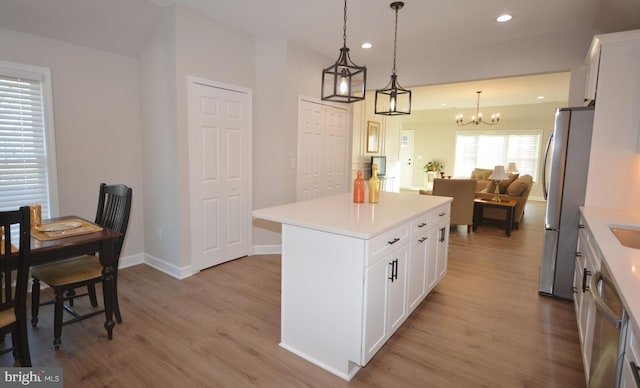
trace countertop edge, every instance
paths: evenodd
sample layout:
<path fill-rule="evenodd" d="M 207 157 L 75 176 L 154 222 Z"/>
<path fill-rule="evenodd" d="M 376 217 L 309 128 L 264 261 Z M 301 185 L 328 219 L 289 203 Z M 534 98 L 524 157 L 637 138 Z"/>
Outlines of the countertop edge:
<path fill-rule="evenodd" d="M 385 193 L 380 194 L 380 203 L 374 204 L 366 203 L 354 204 L 350 193 L 304 201 L 266 208 L 253 210 L 251 214 L 254 218 L 341 235 L 363 239 L 368 239 L 393 228 L 420 214 L 427 212 L 452 201 L 450 197 L 433 196 L 414 193 Z M 328 218 L 328 213 L 326 209 L 334 209 L 335 217 Z"/>

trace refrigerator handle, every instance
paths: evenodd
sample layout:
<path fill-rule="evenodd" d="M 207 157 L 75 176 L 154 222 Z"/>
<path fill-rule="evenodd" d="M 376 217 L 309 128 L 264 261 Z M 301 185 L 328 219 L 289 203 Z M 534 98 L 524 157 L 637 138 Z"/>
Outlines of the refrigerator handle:
<path fill-rule="evenodd" d="M 554 133 L 552 132 L 549 136 L 545 149 L 542 168 L 542 186 L 544 199 L 546 200 L 548 196 L 547 182 L 546 181 L 547 165 L 551 144 L 553 139 Z"/>

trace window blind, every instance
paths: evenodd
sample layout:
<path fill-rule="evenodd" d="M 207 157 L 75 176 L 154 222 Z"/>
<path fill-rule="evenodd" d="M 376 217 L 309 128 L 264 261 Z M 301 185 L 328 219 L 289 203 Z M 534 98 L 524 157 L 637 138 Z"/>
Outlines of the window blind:
<path fill-rule="evenodd" d="M 529 131 L 473 132 L 458 132 L 456 138 L 456 153 L 455 176 L 469 176 L 474 168 L 492 168 L 496 165 L 502 165 L 506 166 L 508 162 L 515 162 L 520 175 L 529 174 L 536 181 L 537 179 L 542 131 L 537 130 Z"/>
<path fill-rule="evenodd" d="M 36 77 L 32 79 L 5 75 L 0 71 L 0 210 L 12 210 L 24 205 L 41 204 L 44 219 L 50 217 L 50 198 L 48 180 L 46 137 L 45 133 L 43 96 L 41 80 Z"/>

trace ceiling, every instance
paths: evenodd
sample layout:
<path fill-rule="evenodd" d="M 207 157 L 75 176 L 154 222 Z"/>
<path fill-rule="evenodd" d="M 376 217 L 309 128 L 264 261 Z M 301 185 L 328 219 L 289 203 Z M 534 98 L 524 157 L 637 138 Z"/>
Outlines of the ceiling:
<path fill-rule="evenodd" d="M 343 14 L 343 0 L 235 0 L 231 1 L 209 0 L 1 0 L 0 5 L 0 27 L 21 31 L 128 56 L 137 56 L 151 34 L 165 7 L 176 4 L 188 7 L 213 19 L 252 34 L 282 36 L 303 46 L 309 47 L 334 61 L 342 44 Z M 405 0 L 405 6 L 398 14 L 398 74 L 402 75 L 402 63 L 415 56 L 432 55 L 476 47 L 490 47 L 508 41 L 536 36 L 588 30 L 593 33 L 612 32 L 640 28 L 640 0 L 467 0 L 445 1 Z M 389 6 L 390 0 L 350 0 L 348 4 L 347 43 L 353 60 L 358 64 L 387 63 L 390 70 L 393 51 L 394 14 Z M 514 78 L 495 80 L 475 82 L 477 90 L 483 90 L 481 105 L 500 105 L 499 94 L 510 94 L 510 101 L 516 101 L 515 89 L 525 90 L 525 86 L 513 86 Z M 563 92 L 565 101 L 568 88 L 557 88 L 557 75 L 516 80 L 532 86 L 531 95 L 545 95 L 548 102 Z M 450 107 L 475 106 L 475 92 L 470 94 L 467 84 L 464 93 L 441 101 L 424 102 L 431 107 L 445 103 Z M 513 14 L 513 20 L 507 23 L 497 23 L 494 18 L 503 13 Z M 373 49 L 363 50 L 359 45 L 366 41 L 373 43 Z M 429 95 L 445 96 L 444 86 L 435 85 L 442 90 Z M 414 90 L 417 97 L 422 93 Z"/>

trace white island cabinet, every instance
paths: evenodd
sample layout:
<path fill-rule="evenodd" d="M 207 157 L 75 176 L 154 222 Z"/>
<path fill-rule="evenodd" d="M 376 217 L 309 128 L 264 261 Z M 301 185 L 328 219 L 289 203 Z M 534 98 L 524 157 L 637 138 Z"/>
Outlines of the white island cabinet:
<path fill-rule="evenodd" d="M 286 349 L 346 380 L 350 380 L 369 361 L 446 272 L 446 267 L 451 198 L 404 193 L 381 192 L 379 204 L 353 203 L 351 193 L 253 211 L 253 217 L 282 223 L 281 346 Z"/>

